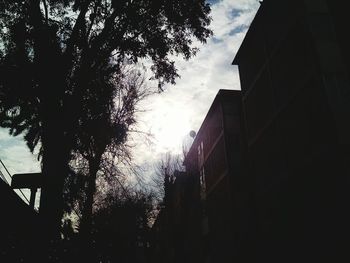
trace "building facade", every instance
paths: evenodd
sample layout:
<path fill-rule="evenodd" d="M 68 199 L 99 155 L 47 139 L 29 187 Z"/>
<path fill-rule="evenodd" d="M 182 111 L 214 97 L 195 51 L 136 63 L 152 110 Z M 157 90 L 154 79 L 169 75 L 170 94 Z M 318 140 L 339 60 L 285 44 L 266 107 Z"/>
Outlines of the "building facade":
<path fill-rule="evenodd" d="M 203 262 L 231 262 L 233 258 L 233 251 L 236 231 L 235 226 L 235 209 L 237 201 L 236 190 L 241 174 L 241 154 L 240 156 L 242 142 L 241 125 L 241 98 L 240 91 L 228 90 L 220 90 L 214 100 L 194 140 L 185 160 L 186 171 L 199 179 L 200 195 L 202 213 L 199 224 L 201 227 L 201 233 Z"/>
<path fill-rule="evenodd" d="M 239 67 L 242 93 L 242 107 L 244 115 L 244 127 L 246 135 L 247 189 L 253 193 L 250 202 L 245 203 L 245 209 L 249 212 L 245 222 L 240 225 L 241 246 L 239 258 L 241 262 L 247 259 L 256 261 L 284 262 L 309 261 L 315 262 L 326 258 L 333 261 L 339 258 L 348 258 L 349 233 L 349 208 L 350 156 L 349 152 L 350 130 L 349 40 L 346 36 L 349 31 L 346 12 L 342 1 L 334 0 L 264 0 L 260 7 L 233 62 Z"/>

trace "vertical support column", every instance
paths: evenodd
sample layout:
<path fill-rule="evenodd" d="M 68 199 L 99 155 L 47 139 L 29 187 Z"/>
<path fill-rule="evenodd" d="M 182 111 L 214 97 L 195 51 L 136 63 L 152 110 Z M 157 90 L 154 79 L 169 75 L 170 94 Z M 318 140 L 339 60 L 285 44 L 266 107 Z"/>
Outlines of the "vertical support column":
<path fill-rule="evenodd" d="M 30 191 L 31 189 L 30 201 L 29 206 L 34 209 L 35 205 L 35 200 L 37 189 L 38 188 L 31 188 Z"/>

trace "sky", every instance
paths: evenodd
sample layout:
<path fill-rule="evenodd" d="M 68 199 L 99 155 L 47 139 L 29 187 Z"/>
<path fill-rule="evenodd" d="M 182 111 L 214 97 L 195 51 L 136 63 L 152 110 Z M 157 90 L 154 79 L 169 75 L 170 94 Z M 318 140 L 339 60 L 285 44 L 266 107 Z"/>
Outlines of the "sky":
<path fill-rule="evenodd" d="M 182 151 L 183 141 L 188 144 L 191 140 L 189 134 L 192 129 L 197 132 L 219 89 L 240 89 L 238 70 L 236 66 L 230 65 L 260 4 L 258 0 L 222 0 L 220 1 L 212 1 L 212 22 L 210 27 L 214 33 L 213 37 L 204 45 L 199 45 L 200 50 L 195 57 L 188 61 L 177 58 L 175 63 L 181 78 L 176 81 L 176 85 L 168 85 L 163 93 L 154 96 L 143 103 L 146 112 L 139 117 L 141 129 L 152 133 L 154 137 L 152 145 L 140 144 L 135 155 L 138 163 L 151 164 L 150 160 L 157 160 L 167 152 L 178 153 Z"/>
<path fill-rule="evenodd" d="M 154 165 L 166 152 L 181 153 L 183 143 L 190 144 L 191 140 L 189 134 L 191 130 L 198 131 L 207 112 L 219 89 L 240 89 L 238 70 L 236 66 L 230 65 L 260 4 L 258 0 L 211 0 L 212 16 L 211 28 L 215 34 L 205 45 L 197 44 L 200 50 L 195 57 L 186 62 L 180 58 L 175 58 L 175 63 L 181 78 L 176 80 L 176 85 L 167 85 L 164 92 L 153 95 L 144 101 L 139 107 L 146 111 L 139 114 L 137 129 L 152 134 L 150 140 L 137 136 L 133 142 L 135 144 L 133 156 L 136 164 L 146 169 L 148 174 L 152 172 Z M 40 171 L 40 165 L 35 154 L 31 154 L 27 148 L 21 136 L 11 137 L 6 129 L 0 129 L 0 158 L 5 164 L 11 174 L 20 173 L 36 172 Z M 1 166 L 1 171 L 5 173 Z"/>

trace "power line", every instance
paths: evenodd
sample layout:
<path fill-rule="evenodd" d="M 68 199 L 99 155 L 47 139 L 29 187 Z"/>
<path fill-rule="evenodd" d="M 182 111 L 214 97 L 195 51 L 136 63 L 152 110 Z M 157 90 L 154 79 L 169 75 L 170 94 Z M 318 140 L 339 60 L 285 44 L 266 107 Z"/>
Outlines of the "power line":
<path fill-rule="evenodd" d="M 9 184 L 6 178 L 0 169 L 0 176 L 5 183 Z"/>
<path fill-rule="evenodd" d="M 0 163 L 1 163 L 3 167 L 10 177 L 12 180 L 12 177 L 8 170 L 7 169 L 5 165 L 0 158 Z M 6 179 L 5 179 L 8 184 L 9 184 Z M 4 176 L 3 173 L 2 175 Z"/>

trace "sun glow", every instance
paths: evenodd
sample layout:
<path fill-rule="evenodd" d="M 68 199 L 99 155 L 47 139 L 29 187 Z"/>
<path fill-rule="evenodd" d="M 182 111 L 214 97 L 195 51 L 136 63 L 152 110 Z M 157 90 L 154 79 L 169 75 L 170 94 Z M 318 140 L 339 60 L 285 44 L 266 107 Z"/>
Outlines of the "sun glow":
<path fill-rule="evenodd" d="M 156 112 L 153 116 L 151 122 L 152 128 L 152 132 L 154 136 L 155 140 L 155 147 L 157 152 L 167 152 L 180 153 L 182 150 L 182 145 L 186 137 L 188 137 L 191 129 L 190 119 L 185 109 L 173 108 L 166 111 L 160 112 Z"/>

